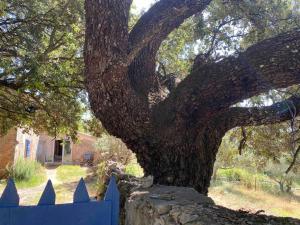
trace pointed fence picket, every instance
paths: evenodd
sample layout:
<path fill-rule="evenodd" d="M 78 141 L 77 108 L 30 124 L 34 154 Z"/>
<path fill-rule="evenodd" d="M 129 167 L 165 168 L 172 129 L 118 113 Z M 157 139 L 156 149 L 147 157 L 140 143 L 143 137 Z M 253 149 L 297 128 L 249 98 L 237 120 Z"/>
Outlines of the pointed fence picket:
<path fill-rule="evenodd" d="M 83 179 L 80 180 L 73 196 L 73 203 L 69 204 L 61 204 L 55 205 L 55 192 L 51 181 L 49 180 L 44 190 L 37 206 L 19 206 L 19 196 L 13 180 L 9 179 L 6 187 L 0 199 L 0 225 L 119 225 L 119 203 L 120 195 L 117 187 L 115 178 L 111 177 L 105 196 L 104 201 L 91 201 L 88 194 L 85 183 Z"/>

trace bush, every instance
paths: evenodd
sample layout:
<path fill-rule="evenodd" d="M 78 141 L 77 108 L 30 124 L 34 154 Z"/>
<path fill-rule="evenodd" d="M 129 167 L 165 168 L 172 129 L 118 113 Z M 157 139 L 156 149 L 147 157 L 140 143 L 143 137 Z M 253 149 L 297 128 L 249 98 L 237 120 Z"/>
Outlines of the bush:
<path fill-rule="evenodd" d="M 143 177 L 144 173 L 142 168 L 141 167 L 137 162 L 135 162 L 128 164 L 125 168 L 125 173 L 136 177 Z"/>
<path fill-rule="evenodd" d="M 259 181 L 259 185 L 258 183 L 260 189 L 264 191 L 268 192 L 272 194 L 277 194 L 279 191 L 278 184 L 277 186 L 274 182 L 266 181 Z"/>
<path fill-rule="evenodd" d="M 229 169 L 219 169 L 217 173 L 217 177 L 220 177 L 226 180 L 227 181 L 231 181 L 229 182 L 235 181 L 239 181 L 246 180 L 250 179 L 248 178 L 253 176 L 247 171 L 243 169 L 235 168 L 231 168 Z"/>
<path fill-rule="evenodd" d="M 276 184 L 267 176 L 262 174 L 256 173 L 252 173 L 244 169 L 238 168 L 231 168 L 229 169 L 219 169 L 217 172 L 217 177 L 221 178 L 223 180 L 230 182 L 238 182 L 244 186 L 250 189 L 258 188 L 259 189 L 269 192 L 274 193 L 278 191 L 278 188 Z"/>
<path fill-rule="evenodd" d="M 96 148 L 97 148 L 100 154 L 100 164 L 102 161 L 106 161 L 108 160 L 120 163 L 123 165 L 125 165 L 129 164 L 134 157 L 134 155 L 131 150 L 128 149 L 121 139 L 116 138 L 116 137 L 105 134 L 103 134 L 98 140 L 96 144 Z"/>
<path fill-rule="evenodd" d="M 106 188 L 105 181 L 106 183 L 107 162 L 103 161 L 98 164 L 96 173 L 97 175 L 97 179 L 96 183 L 97 189 L 97 196 L 101 198 L 104 193 Z"/>
<path fill-rule="evenodd" d="M 38 171 L 43 170 L 42 165 L 37 162 L 32 160 L 28 160 L 23 158 L 18 158 L 15 163 L 14 165 L 8 166 L 7 170 L 8 174 L 8 176 L 16 181 L 27 181 L 34 177 Z"/>

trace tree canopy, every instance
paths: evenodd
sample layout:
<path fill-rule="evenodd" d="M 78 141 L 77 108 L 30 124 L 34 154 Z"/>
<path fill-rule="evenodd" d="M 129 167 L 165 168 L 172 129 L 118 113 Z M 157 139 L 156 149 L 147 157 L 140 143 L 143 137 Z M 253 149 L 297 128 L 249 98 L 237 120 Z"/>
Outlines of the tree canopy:
<path fill-rule="evenodd" d="M 86 98 L 83 94 L 83 63 L 84 19 L 83 1 L 48 0 L 42 1 L 30 0 L 26 1 L 12 0 L 3 0 L 0 5 L 0 117 L 1 133 L 5 133 L 10 128 L 14 126 L 32 127 L 37 131 L 47 131 L 54 135 L 61 132 L 74 136 L 78 128 L 78 123 L 84 110 L 80 99 Z"/>

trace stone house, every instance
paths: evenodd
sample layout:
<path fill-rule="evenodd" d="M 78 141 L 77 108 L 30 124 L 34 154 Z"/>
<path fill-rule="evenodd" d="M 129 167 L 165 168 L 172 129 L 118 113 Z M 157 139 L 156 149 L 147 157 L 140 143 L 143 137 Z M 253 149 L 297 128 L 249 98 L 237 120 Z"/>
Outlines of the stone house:
<path fill-rule="evenodd" d="M 3 175 L 8 164 L 13 164 L 18 157 L 28 158 L 26 159 L 36 160 L 43 164 L 53 163 L 58 164 L 79 164 L 91 161 L 98 155 L 96 145 L 97 138 L 88 134 L 78 133 L 78 139 L 75 143 L 69 137 L 64 137 L 54 138 L 44 133 L 40 134 L 36 134 L 32 131 L 26 132 L 22 129 L 16 128 L 11 130 L 4 136 L 0 137 L 0 177 Z"/>

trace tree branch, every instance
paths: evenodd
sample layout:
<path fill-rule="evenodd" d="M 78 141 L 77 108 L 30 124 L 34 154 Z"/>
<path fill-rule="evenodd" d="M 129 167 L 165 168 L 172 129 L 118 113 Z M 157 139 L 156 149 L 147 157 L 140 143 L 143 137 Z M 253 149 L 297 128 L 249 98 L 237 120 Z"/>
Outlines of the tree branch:
<path fill-rule="evenodd" d="M 17 57 L 18 55 L 17 51 L 12 49 L 0 47 L 0 55 L 3 57 L 10 57 L 14 56 L 12 57 Z"/>
<path fill-rule="evenodd" d="M 124 59 L 126 59 L 128 44 L 128 23 L 130 7 L 132 0 L 116 1 L 118 0 L 105 0 L 101 1 L 95 0 L 85 0 L 86 18 L 86 24 L 85 47 L 85 60 L 94 62 L 94 67 L 98 74 L 102 74 L 110 66 L 123 63 Z M 91 73 L 87 72 L 88 76 Z"/>
<path fill-rule="evenodd" d="M 225 126 L 228 130 L 235 127 L 244 126 L 255 126 L 271 124 L 283 122 L 291 119 L 295 116 L 300 115 L 300 97 L 293 96 L 293 97 L 278 103 L 276 103 L 270 106 L 262 107 L 249 107 L 251 108 L 243 107 L 232 107 L 225 113 L 219 119 L 224 121 Z"/>
<path fill-rule="evenodd" d="M 161 100 L 161 87 L 155 72 L 156 66 L 156 56 L 161 44 L 173 30 L 177 28 L 188 18 L 195 14 L 204 10 L 211 0 L 160 0 L 144 14 L 133 28 L 129 36 L 129 52 L 127 58 L 127 63 L 129 67 L 128 73 L 133 87 L 136 91 L 146 98 L 155 99 L 156 102 Z"/>
<path fill-rule="evenodd" d="M 298 29 L 263 41 L 254 45 L 247 50 L 236 57 L 230 57 L 219 62 L 205 64 L 200 66 L 194 71 L 182 82 L 178 86 L 163 103 L 161 107 L 170 108 L 174 112 L 180 112 L 181 116 L 191 117 L 191 113 L 205 120 L 211 118 L 220 112 L 225 111 L 231 106 L 243 100 L 260 94 L 268 91 L 272 89 L 283 88 L 300 83 L 300 30 Z M 171 114 L 172 117 L 177 116 Z"/>
<path fill-rule="evenodd" d="M 85 73 L 85 86 L 89 96 L 90 105 L 98 119 L 103 120 L 111 115 L 116 115 L 109 120 L 105 120 L 104 127 L 111 133 L 119 137 L 126 137 L 130 131 L 132 135 L 137 133 L 137 126 L 145 128 L 145 121 L 149 116 L 149 111 L 148 102 L 134 91 L 128 73 L 128 66 L 126 63 L 128 52 L 128 23 L 130 7 L 132 0 L 85 0 L 86 18 L 86 26 L 84 51 Z M 119 120 L 116 117 L 120 118 L 117 127 L 113 121 Z M 131 125 L 134 129 L 129 128 Z M 128 121 L 132 122 L 130 125 Z"/>
<path fill-rule="evenodd" d="M 144 14 L 133 28 L 129 36 L 129 50 L 128 63 L 130 64 L 134 58 L 138 55 L 141 50 L 147 46 L 152 46 L 157 49 L 158 49 L 163 40 L 175 29 L 179 27 L 183 22 L 186 19 L 199 12 L 203 11 L 206 7 L 212 0 L 190 0 L 186 1 L 182 0 L 161 0 L 150 8 L 147 13 Z"/>
<path fill-rule="evenodd" d="M 15 79 L 10 79 L 12 80 L 7 79 L 5 80 L 0 80 L 0 88 L 1 86 L 4 87 L 9 88 L 15 90 L 17 90 L 21 88 L 22 86 L 22 84 L 18 83 L 18 85 L 15 81 Z"/>
<path fill-rule="evenodd" d="M 245 127 L 241 127 L 241 131 L 242 139 L 240 141 L 239 148 L 238 146 L 239 154 L 240 155 L 242 155 L 242 152 L 245 147 L 246 147 L 247 137 L 247 133 Z"/>
<path fill-rule="evenodd" d="M 298 156 L 300 153 L 300 144 L 293 155 L 293 158 L 291 163 L 285 172 L 287 174 L 292 170 L 296 163 L 298 158 Z"/>

